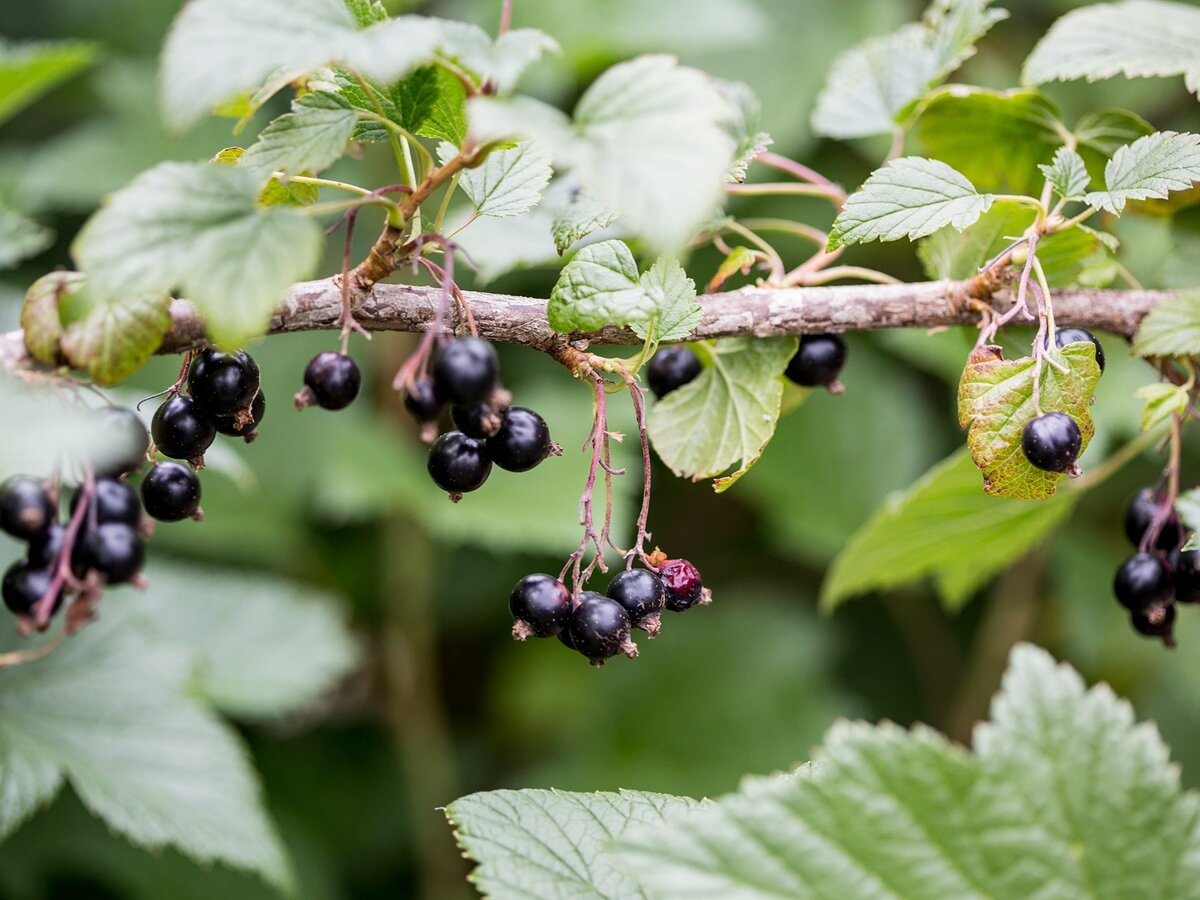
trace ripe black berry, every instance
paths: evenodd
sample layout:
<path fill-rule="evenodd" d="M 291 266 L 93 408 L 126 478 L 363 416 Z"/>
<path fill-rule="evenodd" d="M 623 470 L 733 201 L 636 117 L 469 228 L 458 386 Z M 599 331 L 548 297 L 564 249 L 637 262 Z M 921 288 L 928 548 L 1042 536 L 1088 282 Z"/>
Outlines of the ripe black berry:
<path fill-rule="evenodd" d="M 500 430 L 502 423 L 502 414 L 497 412 L 488 404 L 478 404 L 472 407 L 458 406 L 453 406 L 451 410 L 451 418 L 456 428 L 470 437 L 480 440 L 485 440 L 493 436 Z"/>
<path fill-rule="evenodd" d="M 404 401 L 405 408 L 418 423 L 436 422 L 441 416 L 445 405 L 435 390 L 433 379 L 426 376 L 416 380 L 409 384 L 405 392 Z"/>
<path fill-rule="evenodd" d="M 1170 600 L 1172 584 L 1169 570 L 1161 559 L 1149 553 L 1138 552 L 1125 559 L 1117 570 L 1113 585 L 1114 593 L 1120 604 L 1131 610 L 1142 610 L 1156 604 L 1163 604 Z"/>
<path fill-rule="evenodd" d="M 1080 452 L 1082 437 L 1078 426 L 1070 416 L 1061 412 L 1051 412 L 1036 417 L 1025 425 L 1022 435 L 1022 449 L 1028 461 L 1037 468 L 1045 471 L 1066 473 L 1073 469 Z"/>
<path fill-rule="evenodd" d="M 509 608 L 514 620 L 512 633 L 515 639 L 523 641 L 529 636 L 548 637 L 558 634 L 569 622 L 571 613 L 571 602 L 570 593 L 562 582 L 546 574 L 534 574 L 525 577 L 518 582 L 510 595 Z"/>
<path fill-rule="evenodd" d="M 265 394 L 260 388 L 251 402 L 249 409 L 249 422 L 243 409 L 230 415 L 217 415 L 213 417 L 214 426 L 219 433 L 236 437 L 243 437 L 248 442 L 253 440 L 257 435 L 257 428 L 265 416 Z"/>
<path fill-rule="evenodd" d="M 238 411 L 248 409 L 260 387 L 260 372 L 257 363 L 246 353 L 240 350 L 230 353 L 207 349 L 199 353 L 191 364 L 187 381 L 189 392 L 207 409 L 215 416 L 230 416 Z"/>
<path fill-rule="evenodd" d="M 198 460 L 213 442 L 216 432 L 212 418 L 208 411 L 191 396 L 179 394 L 170 398 L 158 408 L 152 420 L 151 431 L 157 449 L 166 456 L 179 459 Z"/>
<path fill-rule="evenodd" d="M 153 466 L 142 482 L 141 493 L 147 514 L 159 521 L 172 522 L 195 516 L 198 510 L 201 493 L 200 481 L 194 471 L 186 465 L 174 462 L 162 462 Z"/>
<path fill-rule="evenodd" d="M 26 562 L 19 562 L 14 564 L 6 571 L 0 588 L 5 606 L 15 615 L 29 615 L 38 601 L 50 590 L 54 580 L 51 570 L 35 567 Z M 58 609 L 62 601 L 61 584 L 54 604 L 54 612 Z"/>
<path fill-rule="evenodd" d="M 357 397 L 361 384 L 361 373 L 356 363 L 349 356 L 331 351 L 326 351 L 319 354 L 310 361 L 304 373 L 305 388 L 295 396 L 297 410 L 315 404 L 327 410 L 339 410 L 349 405 Z"/>
<path fill-rule="evenodd" d="M 1160 506 L 1159 499 L 1152 488 L 1144 488 L 1131 499 L 1127 508 L 1124 522 L 1125 532 L 1128 539 L 1135 547 L 1139 546 L 1151 525 Z M 1159 550 L 1168 551 L 1183 544 L 1183 534 L 1173 509 L 1160 529 L 1155 545 Z"/>
<path fill-rule="evenodd" d="M 655 573 L 642 569 L 630 569 L 620 573 L 610 582 L 607 592 L 608 597 L 618 602 L 625 610 L 633 626 L 643 629 L 652 637 L 657 636 L 660 626 L 660 615 L 665 606 L 666 600 L 663 583 Z"/>
<path fill-rule="evenodd" d="M 150 439 L 149 433 L 139 416 L 132 410 L 122 407 L 109 406 L 98 412 L 97 430 L 105 436 L 104 455 L 92 457 L 92 463 L 97 477 L 115 477 L 137 471 L 145 461 Z"/>
<path fill-rule="evenodd" d="M 56 563 L 61 552 L 66 529 L 63 525 L 54 522 L 45 533 L 29 543 L 26 561 L 34 568 L 50 568 Z"/>
<path fill-rule="evenodd" d="M 96 525 L 117 521 L 137 528 L 141 521 L 141 506 L 135 488 L 123 481 L 105 478 L 97 480 L 94 485 L 94 493 L 91 499 L 91 508 L 85 513 L 84 526 L 92 524 L 91 517 L 94 513 Z M 71 513 L 73 517 L 84 494 L 81 490 L 76 492 L 71 503 Z"/>
<path fill-rule="evenodd" d="M 704 588 L 700 574 L 694 565 L 683 559 L 673 559 L 665 562 L 659 569 L 659 577 L 664 587 L 666 599 L 666 609 L 677 612 L 683 612 L 695 605 L 710 602 L 708 591 Z"/>
<path fill-rule="evenodd" d="M 523 472 L 533 468 L 554 451 L 547 424 L 537 412 L 521 407 L 512 407 L 507 411 L 497 432 L 487 440 L 487 450 L 493 461 L 503 469 L 514 472 Z"/>
<path fill-rule="evenodd" d="M 133 528 L 125 524 L 109 523 L 83 533 L 74 548 L 72 555 L 72 568 L 76 576 L 82 578 L 91 570 L 103 576 L 108 584 L 123 584 L 134 578 L 140 570 L 144 559 L 144 547 L 141 539 Z"/>
<path fill-rule="evenodd" d="M 1194 550 L 1185 551 L 1175 546 L 1168 555 L 1168 565 L 1171 571 L 1175 587 L 1175 600 L 1184 603 L 1200 603 L 1200 551 Z"/>
<path fill-rule="evenodd" d="M 1100 341 L 1090 332 L 1081 328 L 1068 327 L 1057 329 L 1055 337 L 1056 348 L 1061 349 L 1072 343 L 1092 342 L 1095 346 L 1095 359 L 1099 368 L 1103 373 L 1105 366 L 1105 355 Z"/>
<path fill-rule="evenodd" d="M 694 380 L 702 372 L 702 365 L 695 352 L 685 346 L 669 346 L 661 348 L 654 354 L 647 367 L 647 379 L 652 392 L 659 399 Z"/>
<path fill-rule="evenodd" d="M 572 612 L 569 627 L 570 646 L 597 664 L 619 653 L 624 653 L 632 658 L 637 656 L 637 648 L 630 638 L 631 623 L 628 614 L 618 602 L 594 592 L 586 591 L 580 595 L 578 603 Z"/>
<path fill-rule="evenodd" d="M 19 540 L 31 541 L 43 535 L 56 518 L 57 510 L 43 482 L 30 477 L 17 475 L 9 478 L 0 485 L 0 529 Z"/>
<path fill-rule="evenodd" d="M 1156 604 L 1146 609 L 1132 611 L 1131 616 L 1131 622 L 1136 631 L 1145 636 L 1160 638 L 1166 646 L 1171 647 L 1175 645 L 1173 630 L 1176 617 L 1176 607 L 1172 604 Z"/>
<path fill-rule="evenodd" d="M 491 343 L 477 337 L 468 336 L 454 339 L 441 351 L 433 362 L 432 373 L 437 394 L 453 405 L 472 406 L 486 401 L 496 386 L 499 373 L 498 357 Z"/>
<path fill-rule="evenodd" d="M 442 434 L 431 446 L 427 462 L 428 471 L 434 482 L 453 497 L 478 489 L 488 479 L 492 464 L 483 441 L 476 440 L 456 431 Z"/>
<path fill-rule="evenodd" d="M 841 336 L 834 334 L 803 335 L 796 353 L 788 364 L 784 375 L 796 384 L 804 387 L 833 386 L 846 361 L 847 349 Z"/>

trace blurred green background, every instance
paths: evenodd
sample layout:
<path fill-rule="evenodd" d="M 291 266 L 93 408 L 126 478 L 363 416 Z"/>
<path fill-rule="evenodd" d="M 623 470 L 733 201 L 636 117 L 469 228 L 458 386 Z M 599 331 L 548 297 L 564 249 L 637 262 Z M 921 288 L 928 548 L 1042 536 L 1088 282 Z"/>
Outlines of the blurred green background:
<path fill-rule="evenodd" d="M 346 414 L 293 413 L 288 406 L 309 356 L 334 344 L 330 334 L 272 338 L 254 346 L 270 405 L 259 441 L 228 451 L 204 476 L 206 522 L 160 528 L 150 544 L 153 558 L 202 561 L 303 581 L 343 597 L 365 651 L 362 669 L 308 714 L 243 730 L 308 897 L 466 896 L 465 871 L 438 807 L 467 792 L 498 787 L 637 788 L 710 796 L 733 789 L 742 774 L 786 768 L 804 759 L 836 716 L 928 722 L 963 740 L 985 710 L 1010 644 L 1034 639 L 1094 679 L 1107 679 L 1163 728 L 1190 785 L 1200 784 L 1200 622 L 1184 610 L 1175 654 L 1135 637 L 1109 594 L 1111 573 L 1126 551 L 1120 523 L 1126 497 L 1156 476 L 1157 462 L 1148 456 L 1090 495 L 1060 533 L 951 617 L 925 585 L 848 604 L 832 616 L 817 616 L 815 598 L 826 565 L 889 492 L 904 487 L 961 443 L 951 398 L 971 336 L 952 333 L 853 336 L 844 397 L 815 396 L 785 419 L 760 464 L 728 495 L 674 479 L 657 463 L 651 526 L 657 544 L 698 564 L 715 595 L 714 605 L 666 622 L 663 636 L 638 658 L 594 670 L 553 641 L 516 644 L 508 638 L 507 591 L 522 574 L 556 570 L 579 537 L 574 515 L 585 463 L 578 453 L 590 413 L 589 395 L 550 359 L 504 347 L 504 379 L 521 404 L 539 409 L 568 453 L 525 476 L 496 471 L 485 489 L 453 508 L 424 476 L 422 447 L 387 385 L 413 341 L 390 334 L 352 345 L 370 386 Z M 529 75 L 528 90 L 567 105 L 606 65 L 642 51 L 668 51 L 719 76 L 747 81 L 759 95 L 776 148 L 852 186 L 859 184 L 885 151 L 881 145 L 817 142 L 806 127 L 816 91 L 837 51 L 919 15 L 922 4 L 898 0 L 516 0 L 514 23 L 544 28 L 565 50 Z M 183 136 L 167 136 L 158 125 L 154 102 L 154 62 L 177 0 L 42 0 L 0 7 L 0 34 L 13 39 L 86 38 L 103 47 L 100 62 L 7 124 L 0 135 L 0 194 L 58 231 L 54 247 L 0 280 L 0 328 L 15 327 L 19 299 L 32 279 L 68 261 L 69 240 L 103 195 L 163 158 L 201 159 L 240 139 L 219 119 Z M 131 849 L 90 818 L 68 792 L 0 848 L 0 897 L 258 897 L 269 893 L 256 879 Z M 1197 129 L 1197 103 L 1177 80 L 1051 87 L 1070 115 L 1100 106 L 1128 106 L 1160 128 Z M 999 25 L 957 80 L 1009 87 L 1024 57 L 1055 16 L 1080 3 L 1010 0 L 1011 20 Z M 1148 286 L 1196 277 L 1196 266 L 1162 220 L 1130 217 L 1120 223 L 1129 266 Z M 1135 434 L 1138 411 L 1128 392 L 1153 376 L 1111 336 L 1097 414 L 1109 447 Z M 922 277 L 909 246 L 892 245 L 847 255 L 911 280 Z M 813 200 L 740 202 L 738 213 L 800 215 L 825 226 L 830 211 Z M 332 172 L 366 185 L 393 181 L 384 153 L 372 150 Z M 458 0 L 417 9 L 495 26 L 500 0 Z M 545 297 L 556 273 L 548 267 L 502 277 L 493 288 Z M 129 385 L 130 397 L 158 392 L 174 380 L 178 360 L 157 359 Z M 719 260 L 701 253 L 688 270 L 702 284 Z M 635 483 L 626 483 L 622 522 L 630 523 Z M 1185 485 L 1194 484 L 1197 457 L 1185 462 Z M 360 230 L 364 249 L 375 225 Z"/>

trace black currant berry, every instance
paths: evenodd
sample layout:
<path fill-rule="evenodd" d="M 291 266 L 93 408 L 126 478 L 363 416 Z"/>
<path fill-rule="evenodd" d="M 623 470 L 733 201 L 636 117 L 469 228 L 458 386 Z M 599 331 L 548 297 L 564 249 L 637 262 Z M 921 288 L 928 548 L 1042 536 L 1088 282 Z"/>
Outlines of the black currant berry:
<path fill-rule="evenodd" d="M 1133 546 L 1139 547 L 1154 519 L 1160 506 L 1159 499 L 1152 488 L 1144 488 L 1131 499 L 1126 510 L 1124 525 L 1126 536 Z M 1168 551 L 1183 544 L 1183 535 L 1177 518 L 1172 510 L 1160 529 L 1155 545 L 1159 550 Z"/>
<path fill-rule="evenodd" d="M 512 407 L 507 411 L 497 432 L 487 440 L 487 451 L 493 461 L 503 469 L 514 472 L 523 472 L 532 469 L 548 456 L 556 452 L 546 422 L 536 412 L 522 407 Z"/>
<path fill-rule="evenodd" d="M 349 405 L 357 397 L 361 384 L 361 373 L 356 363 L 347 355 L 331 351 L 326 351 L 319 354 L 310 361 L 304 373 L 304 388 L 296 395 L 295 404 L 298 410 L 314 404 L 328 410 L 340 410 Z"/>
<path fill-rule="evenodd" d="M 484 442 L 476 440 L 456 431 L 442 434 L 431 446 L 427 462 L 428 471 L 434 482 L 453 498 L 481 487 L 490 474 L 492 463 L 488 455 Z"/>
<path fill-rule="evenodd" d="M 207 349 L 200 352 L 192 362 L 188 375 L 187 383 L 190 394 L 215 416 L 231 416 L 238 411 L 248 409 L 260 387 L 260 373 L 258 365 L 248 354 L 241 350 L 228 353 L 212 349 Z"/>
<path fill-rule="evenodd" d="M 200 481 L 195 472 L 188 466 L 174 462 L 162 462 L 153 466 L 142 482 L 141 489 L 142 500 L 147 514 L 160 522 L 173 522 L 196 516 L 198 511 L 201 493 Z"/>
<path fill-rule="evenodd" d="M 1022 450 L 1028 461 L 1037 468 L 1045 471 L 1065 473 L 1074 469 L 1081 447 L 1082 437 L 1078 424 L 1068 415 L 1061 412 L 1050 412 L 1036 417 L 1027 423 L 1022 432 Z"/>
<path fill-rule="evenodd" d="M 196 399 L 190 396 L 179 394 L 170 398 L 157 409 L 152 420 L 151 431 L 157 449 L 166 456 L 178 459 L 200 460 L 215 438 L 216 432 L 212 416 Z"/>
<path fill-rule="evenodd" d="M 485 402 L 496 387 L 499 373 L 499 363 L 497 355 L 491 343 L 477 337 L 467 336 L 452 340 L 438 355 L 433 362 L 432 372 L 436 393 L 453 405 L 472 406 Z"/>
<path fill-rule="evenodd" d="M 510 594 L 509 609 L 514 621 L 512 632 L 514 639 L 524 641 L 528 636 L 547 637 L 556 635 L 568 624 L 571 614 L 571 602 L 570 593 L 562 582 L 546 574 L 532 574 L 521 579 Z"/>
<path fill-rule="evenodd" d="M 98 413 L 98 429 L 105 437 L 105 451 L 103 456 L 91 458 L 96 477 L 115 477 L 137 471 L 145 463 L 150 440 L 150 436 L 140 417 L 132 410 L 122 407 L 108 406 Z"/>
<path fill-rule="evenodd" d="M 597 665 L 618 653 L 624 653 L 632 658 L 637 656 L 637 648 L 630 638 L 631 622 L 625 610 L 618 602 L 594 592 L 586 591 L 580 595 L 578 604 L 573 608 L 569 625 L 570 646 Z"/>
<path fill-rule="evenodd" d="M 109 523 L 83 533 L 75 545 L 72 555 L 72 569 L 76 577 L 83 578 L 90 570 L 102 575 L 108 584 L 120 584 L 129 582 L 139 573 L 144 560 L 144 547 L 141 539 L 133 528 L 125 524 Z"/>
<path fill-rule="evenodd" d="M 29 543 L 26 561 L 34 568 L 50 568 L 57 562 L 62 549 L 66 530 L 64 526 L 54 522 L 45 533 Z"/>
<path fill-rule="evenodd" d="M 647 366 L 647 379 L 652 392 L 659 399 L 694 380 L 702 372 L 702 365 L 696 353 L 686 346 L 669 346 L 658 349 Z"/>
<path fill-rule="evenodd" d="M 676 612 L 684 612 L 694 605 L 711 603 L 711 594 L 703 585 L 700 574 L 694 565 L 683 559 L 672 559 L 665 562 L 659 569 L 659 577 L 664 587 L 666 599 L 666 609 Z"/>
<path fill-rule="evenodd" d="M 1138 552 L 1125 559 L 1118 568 L 1113 584 L 1114 593 L 1121 605 L 1131 610 L 1141 610 L 1156 604 L 1162 604 L 1170 601 L 1172 586 L 1171 573 L 1160 558 L 1148 553 Z"/>
<path fill-rule="evenodd" d="M 1105 355 L 1100 341 L 1090 332 L 1081 328 L 1067 327 L 1056 330 L 1055 343 L 1058 349 L 1062 349 L 1068 345 L 1074 343 L 1092 342 L 1095 347 L 1095 360 L 1102 373 L 1105 367 Z"/>
<path fill-rule="evenodd" d="M 1173 630 L 1176 617 L 1176 607 L 1172 604 L 1156 604 L 1146 609 L 1136 610 L 1131 613 L 1131 622 L 1136 631 L 1145 636 L 1160 638 L 1166 646 L 1171 647 L 1175 646 Z"/>
<path fill-rule="evenodd" d="M 137 528 L 141 521 L 141 506 L 135 489 L 124 481 L 106 478 L 97 480 L 94 484 L 94 493 L 91 500 L 92 508 L 85 513 L 84 525 L 92 524 L 91 515 L 95 516 L 95 524 L 102 524 L 112 522 L 121 522 Z M 71 513 L 73 517 L 76 512 L 83 494 L 82 490 L 76 492 L 71 503 Z"/>
<path fill-rule="evenodd" d="M 1174 595 L 1177 602 L 1186 603 L 1200 603 L 1200 550 L 1183 550 L 1176 546 L 1168 554 L 1168 566 L 1172 575 L 1175 587 Z"/>
<path fill-rule="evenodd" d="M 458 406 L 453 406 L 451 410 L 451 418 L 456 428 L 468 436 L 480 440 L 485 440 L 493 436 L 500 430 L 502 423 L 502 414 L 497 412 L 488 404 L 478 404 L 472 407 Z"/>
<path fill-rule="evenodd" d="M 422 424 L 437 421 L 441 416 L 445 405 L 436 392 L 432 378 L 425 376 L 414 381 L 405 389 L 404 404 L 405 408 L 416 421 Z"/>
<path fill-rule="evenodd" d="M 0 529 L 19 540 L 31 541 L 44 534 L 57 517 L 57 510 L 43 481 L 29 477 L 17 475 L 9 478 L 0 485 Z"/>
<path fill-rule="evenodd" d="M 244 410 L 240 410 L 236 413 L 229 415 L 217 415 L 212 418 L 216 431 L 227 436 L 242 437 L 248 442 L 252 441 L 257 435 L 257 429 L 265 415 L 265 394 L 260 388 L 250 403 L 248 421 Z"/>
<path fill-rule="evenodd" d="M 51 570 L 35 567 L 26 562 L 19 562 L 14 564 L 6 571 L 0 588 L 5 606 L 15 615 L 29 615 L 38 601 L 52 588 L 54 577 Z M 62 601 L 61 584 L 54 605 L 53 611 L 57 611 Z"/>
<path fill-rule="evenodd" d="M 796 353 L 790 361 L 785 372 L 786 377 L 796 384 L 805 387 L 834 386 L 847 358 L 847 348 L 841 336 L 836 334 L 803 335 Z"/>
<path fill-rule="evenodd" d="M 665 606 L 666 598 L 663 583 L 656 574 L 644 569 L 630 569 L 620 573 L 610 582 L 607 592 L 609 598 L 617 601 L 625 610 L 633 626 L 646 631 L 651 638 L 656 637 L 660 629 L 660 615 Z"/>

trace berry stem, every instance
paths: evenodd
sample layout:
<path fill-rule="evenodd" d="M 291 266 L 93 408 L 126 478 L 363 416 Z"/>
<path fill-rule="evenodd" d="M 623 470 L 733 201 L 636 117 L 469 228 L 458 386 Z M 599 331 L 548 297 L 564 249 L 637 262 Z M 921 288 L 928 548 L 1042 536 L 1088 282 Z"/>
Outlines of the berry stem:
<path fill-rule="evenodd" d="M 1171 416 L 1168 440 L 1169 453 L 1167 465 L 1163 472 L 1162 479 L 1166 484 L 1166 490 L 1159 502 L 1154 516 L 1142 539 L 1138 549 L 1142 552 L 1151 552 L 1156 545 L 1160 533 L 1174 514 L 1175 505 L 1179 492 L 1182 446 L 1182 415 L 1177 413 Z"/>
<path fill-rule="evenodd" d="M 811 168 L 791 159 L 765 149 L 755 159 L 766 165 L 791 175 L 799 180 L 807 182 L 825 188 L 830 197 L 839 208 L 845 203 L 846 194 L 843 188 Z"/>
<path fill-rule="evenodd" d="M 637 535 L 634 545 L 626 554 L 626 570 L 631 568 L 636 558 L 649 565 L 644 549 L 645 544 L 650 538 L 647 527 L 651 498 L 651 460 L 645 413 L 644 390 L 629 373 L 622 370 L 621 374 L 629 391 L 633 406 L 641 446 L 643 463 L 643 486 L 642 501 L 637 523 Z"/>
<path fill-rule="evenodd" d="M 510 30 L 511 23 L 513 0 L 502 0 L 502 6 L 501 17 L 498 32 L 498 36 L 503 36 Z"/>
<path fill-rule="evenodd" d="M 47 656 L 60 646 L 68 632 L 64 628 L 43 644 L 33 649 L 16 651 L 0 654 L 0 669 L 14 666 L 38 660 Z"/>

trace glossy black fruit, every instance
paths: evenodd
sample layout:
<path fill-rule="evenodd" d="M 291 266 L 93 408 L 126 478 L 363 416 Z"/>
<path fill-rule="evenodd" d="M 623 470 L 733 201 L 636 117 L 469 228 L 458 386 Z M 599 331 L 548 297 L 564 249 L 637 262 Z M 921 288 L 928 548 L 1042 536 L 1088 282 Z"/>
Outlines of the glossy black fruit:
<path fill-rule="evenodd" d="M 1131 498 L 1126 510 L 1124 525 L 1126 536 L 1135 547 L 1139 547 L 1159 508 L 1159 502 L 1152 488 L 1144 488 Z M 1183 533 L 1173 510 L 1160 529 L 1155 545 L 1160 550 L 1169 551 L 1183 543 Z"/>
<path fill-rule="evenodd" d="M 66 528 L 62 525 L 54 522 L 45 533 L 29 543 L 26 561 L 34 568 L 44 569 L 54 566 L 57 562 L 62 549 Z"/>
<path fill-rule="evenodd" d="M 90 570 L 102 575 L 108 584 L 120 584 L 128 582 L 138 574 L 144 561 L 144 547 L 141 539 L 133 528 L 125 524 L 109 523 L 83 533 L 76 543 L 72 555 L 72 569 L 76 576 L 82 579 Z"/>
<path fill-rule="evenodd" d="M 200 352 L 192 362 L 187 381 L 189 392 L 207 409 L 215 416 L 230 416 L 238 411 L 249 408 L 260 386 L 260 372 L 257 363 L 246 353 L 240 350 L 228 353 L 212 349 L 207 349 Z"/>
<path fill-rule="evenodd" d="M 142 500 L 147 514 L 159 521 L 173 522 L 194 516 L 199 508 L 201 489 L 199 478 L 190 467 L 176 462 L 162 462 L 155 465 L 146 476 L 141 485 Z"/>
<path fill-rule="evenodd" d="M 297 407 L 314 404 L 329 410 L 337 410 L 347 407 L 357 396 L 361 386 L 361 373 L 356 363 L 349 356 L 331 351 L 326 351 L 319 354 L 310 361 L 304 373 L 305 390 L 297 398 Z"/>
<path fill-rule="evenodd" d="M 686 346 L 669 346 L 658 349 L 647 365 L 647 375 L 648 383 L 655 396 L 659 399 L 694 380 L 702 372 L 702 365 L 696 353 Z"/>
<path fill-rule="evenodd" d="M 404 399 L 404 407 L 418 423 L 436 422 L 442 415 L 445 405 L 436 392 L 432 378 L 426 376 L 413 381 L 406 389 Z"/>
<path fill-rule="evenodd" d="M 1079 427 L 1069 415 L 1061 412 L 1050 412 L 1036 417 L 1026 424 L 1022 434 L 1022 449 L 1028 461 L 1038 469 L 1053 472 L 1068 472 L 1074 467 L 1080 453 L 1082 437 Z"/>
<path fill-rule="evenodd" d="M 516 584 L 510 596 L 509 609 L 514 620 L 513 635 L 517 640 L 525 640 L 527 636 L 548 637 L 556 635 L 569 623 L 571 612 L 571 600 L 569 591 L 562 582 L 547 574 L 534 574 L 525 577 Z"/>
<path fill-rule="evenodd" d="M 141 520 L 141 507 L 136 490 L 126 482 L 114 479 L 103 478 L 95 482 L 91 509 L 84 513 L 84 526 L 114 522 L 120 522 L 137 527 Z M 79 489 L 71 500 L 71 516 L 76 513 L 83 494 Z"/>
<path fill-rule="evenodd" d="M 465 406 L 472 406 L 485 402 L 496 387 L 499 374 L 499 363 L 497 355 L 491 343 L 477 337 L 467 336 L 452 340 L 438 355 L 433 362 L 432 374 L 437 394 L 451 404 Z"/>
<path fill-rule="evenodd" d="M 1148 553 L 1138 552 L 1125 559 L 1118 568 L 1113 584 L 1114 593 L 1120 604 L 1131 610 L 1143 610 L 1153 605 L 1166 603 L 1171 599 L 1172 583 L 1170 571 L 1160 558 Z"/>
<path fill-rule="evenodd" d="M 252 439 L 259 425 L 265 416 L 265 395 L 261 387 L 253 398 L 249 407 L 251 422 L 239 426 L 239 416 L 235 414 L 213 416 L 213 422 L 215 427 L 218 432 L 225 435 Z"/>
<path fill-rule="evenodd" d="M 478 404 L 471 407 L 453 406 L 451 410 L 451 418 L 456 428 L 468 436 L 480 440 L 485 440 L 494 435 L 500 430 L 505 413 L 497 413 L 489 404 Z"/>
<path fill-rule="evenodd" d="M 571 647 L 594 662 L 600 662 L 622 652 L 632 657 L 637 655 L 637 648 L 630 639 L 631 622 L 625 610 L 618 602 L 594 592 L 586 591 L 580 595 L 578 603 L 572 613 L 568 628 Z"/>
<path fill-rule="evenodd" d="M 1057 329 L 1055 336 L 1055 343 L 1057 348 L 1061 349 L 1072 343 L 1092 342 L 1095 346 L 1095 358 L 1099 368 L 1103 373 L 1105 366 L 1105 355 L 1100 341 L 1090 332 L 1081 328 L 1067 327 Z"/>
<path fill-rule="evenodd" d="M 486 450 L 484 442 L 468 437 L 460 432 L 454 431 L 441 435 L 431 446 L 427 462 L 428 471 L 434 482 L 441 488 L 452 495 L 456 495 L 473 491 L 482 486 L 489 476 L 492 464 Z"/>
<path fill-rule="evenodd" d="M 115 477 L 137 471 L 145 463 L 150 440 L 150 436 L 140 417 L 132 410 L 122 407 L 108 406 L 98 412 L 97 430 L 104 436 L 104 453 L 91 455 L 96 477 Z"/>
<path fill-rule="evenodd" d="M 157 449 L 168 457 L 192 460 L 201 458 L 215 438 L 216 430 L 211 414 L 193 397 L 180 394 L 167 399 L 157 410 L 152 420 L 151 431 Z"/>
<path fill-rule="evenodd" d="M 1147 609 L 1131 612 L 1131 622 L 1136 631 L 1147 637 L 1158 637 L 1168 646 L 1174 646 L 1173 629 L 1176 617 L 1176 607 L 1172 604 L 1156 605 Z"/>
<path fill-rule="evenodd" d="M 657 635 L 659 624 L 659 615 L 665 607 L 666 599 L 663 583 L 656 574 L 644 569 L 632 569 L 621 572 L 611 580 L 606 595 L 619 603 L 626 612 L 633 626 L 642 628 L 652 635 Z"/>
<path fill-rule="evenodd" d="M 1171 572 L 1175 588 L 1174 596 L 1177 602 L 1188 603 L 1200 603 L 1200 550 L 1182 550 L 1176 546 L 1168 553 L 1168 566 Z"/>
<path fill-rule="evenodd" d="M 57 511 L 44 482 L 27 476 L 15 475 L 0 483 L 0 529 L 19 540 L 31 541 L 45 534 L 57 516 Z"/>
<path fill-rule="evenodd" d="M 819 335 L 805 335 L 801 337 L 798 349 L 785 370 L 785 376 L 798 385 L 808 387 L 829 386 L 833 385 L 845 363 L 847 356 L 847 347 L 839 334 L 821 334 Z"/>
<path fill-rule="evenodd" d="M 497 432 L 487 440 L 487 451 L 493 461 L 503 469 L 514 472 L 529 471 L 551 454 L 553 446 L 547 424 L 537 412 L 521 407 L 512 407 L 507 411 Z"/>
<path fill-rule="evenodd" d="M 676 612 L 682 612 L 703 601 L 704 589 L 700 574 L 694 565 L 683 559 L 673 559 L 665 562 L 659 569 L 659 577 L 664 587 L 666 602 L 666 609 Z"/>
<path fill-rule="evenodd" d="M 38 601 L 50 590 L 55 578 L 50 570 L 35 567 L 26 562 L 19 562 L 14 564 L 6 571 L 0 588 L 5 606 L 15 615 L 29 615 Z M 62 601 L 61 584 L 54 605 L 54 612 L 58 609 Z"/>

